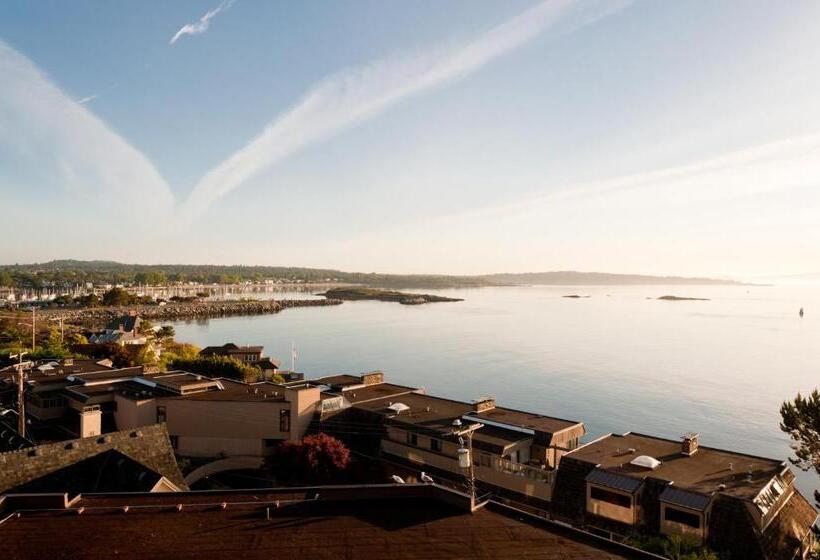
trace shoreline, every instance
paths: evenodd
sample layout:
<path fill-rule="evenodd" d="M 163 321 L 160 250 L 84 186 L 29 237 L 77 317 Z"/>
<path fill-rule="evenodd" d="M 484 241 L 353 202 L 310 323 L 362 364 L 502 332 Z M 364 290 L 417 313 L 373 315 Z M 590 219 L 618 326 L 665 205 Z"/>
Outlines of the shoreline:
<path fill-rule="evenodd" d="M 267 300 L 233 301 L 226 300 L 183 303 L 170 303 L 162 306 L 147 304 L 124 306 L 42 310 L 38 314 L 38 320 L 60 319 L 70 324 L 85 327 L 98 327 L 126 314 L 136 314 L 144 319 L 156 321 L 172 321 L 233 316 L 275 314 L 287 308 L 333 306 L 342 304 L 342 300 L 332 299 L 285 299 L 281 300 Z"/>

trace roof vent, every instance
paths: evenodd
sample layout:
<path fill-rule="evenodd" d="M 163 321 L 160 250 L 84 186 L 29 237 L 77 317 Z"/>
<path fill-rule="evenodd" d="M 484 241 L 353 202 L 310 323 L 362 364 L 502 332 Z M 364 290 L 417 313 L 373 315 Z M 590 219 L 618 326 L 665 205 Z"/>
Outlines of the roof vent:
<path fill-rule="evenodd" d="M 630 463 L 631 465 L 651 470 L 655 470 L 657 468 L 661 465 L 661 461 L 649 456 L 645 455 L 641 455 L 633 459 Z"/>

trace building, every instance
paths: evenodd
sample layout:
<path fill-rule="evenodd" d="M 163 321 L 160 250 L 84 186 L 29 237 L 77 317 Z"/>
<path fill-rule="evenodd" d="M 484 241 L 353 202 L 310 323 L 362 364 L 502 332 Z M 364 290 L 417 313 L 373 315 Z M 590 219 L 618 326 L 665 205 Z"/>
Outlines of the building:
<path fill-rule="evenodd" d="M 102 332 L 94 334 L 89 337 L 89 343 L 94 344 L 144 345 L 148 342 L 148 338 L 141 332 L 142 319 L 138 316 L 134 315 L 124 315 L 111 321 Z"/>
<path fill-rule="evenodd" d="M 583 423 L 497 406 L 494 399 L 485 396 L 470 403 L 430 396 L 419 389 L 385 383 L 381 371 L 360 376 L 334 376 L 313 381 L 322 385 L 321 421 L 316 429 L 345 438 L 347 432 L 354 432 L 350 439 L 355 446 L 364 434 L 369 439 L 378 438 L 380 452 L 392 460 L 398 460 L 415 468 L 462 479 L 465 471 L 458 466 L 459 434 L 476 427 L 471 436 L 475 476 L 483 489 L 520 498 L 530 498 L 549 503 L 553 489 L 555 469 L 562 456 L 578 446 L 580 438 L 586 432 Z"/>
<path fill-rule="evenodd" d="M 124 383 L 117 383 L 111 390 L 79 389 L 77 399 L 98 403 L 101 398 L 112 399 L 115 410 L 115 421 L 118 429 L 131 429 L 156 422 L 166 422 L 176 452 L 180 455 L 193 457 L 246 456 L 265 457 L 280 441 L 302 439 L 313 420 L 319 398 L 318 388 L 302 384 L 285 386 L 268 382 L 246 383 L 223 378 L 215 379 L 184 372 L 172 372 L 148 378 L 136 377 Z"/>
<path fill-rule="evenodd" d="M 6 557 L 24 560 L 54 556 L 55 551 L 66 558 L 195 558 L 204 559 L 237 557 L 248 559 L 344 558 L 354 560 L 434 559 L 525 558 L 592 560 L 657 560 L 661 558 L 490 502 L 472 511 L 469 496 L 434 484 L 401 484 L 160 494 L 106 494 L 82 495 L 69 502 L 65 496 L 6 495 L 0 502 L 0 537 Z"/>
<path fill-rule="evenodd" d="M 635 433 L 622 435 L 609 435 L 589 443 L 564 456 L 559 466 L 554 497 L 554 510 L 572 522 L 607 534 L 626 535 L 638 532 L 685 535 L 718 551 L 728 551 L 732 557 L 754 560 L 802 557 L 813 544 L 812 526 L 818 516 L 813 508 L 794 487 L 794 475 L 786 462 L 729 451 L 701 446 L 697 434 L 687 434 L 681 442 Z"/>
<path fill-rule="evenodd" d="M 70 500 L 83 493 L 106 491 L 170 492 L 187 489 L 176 462 L 167 432 L 163 425 L 151 425 L 135 430 L 116 432 L 105 435 L 31 446 L 0 454 L 0 493 L 67 493 Z"/>
<path fill-rule="evenodd" d="M 200 351 L 200 355 L 204 357 L 217 356 L 222 356 L 231 358 L 245 363 L 254 364 L 262 360 L 263 346 L 240 346 L 233 343 L 227 343 L 221 346 L 208 346 Z"/>

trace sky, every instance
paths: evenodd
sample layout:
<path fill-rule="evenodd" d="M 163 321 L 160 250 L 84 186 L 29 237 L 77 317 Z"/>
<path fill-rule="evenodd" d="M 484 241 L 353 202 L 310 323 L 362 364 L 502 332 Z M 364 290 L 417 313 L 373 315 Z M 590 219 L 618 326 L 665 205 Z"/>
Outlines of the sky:
<path fill-rule="evenodd" d="M 0 11 L 0 263 L 26 263 L 68 258 L 147 263 L 261 264 L 404 273 L 476 273 L 570 270 L 751 278 L 820 273 L 820 6 L 820 2 L 593 0 L 370 0 L 295 2 L 253 0 L 137 2 L 5 0 Z"/>

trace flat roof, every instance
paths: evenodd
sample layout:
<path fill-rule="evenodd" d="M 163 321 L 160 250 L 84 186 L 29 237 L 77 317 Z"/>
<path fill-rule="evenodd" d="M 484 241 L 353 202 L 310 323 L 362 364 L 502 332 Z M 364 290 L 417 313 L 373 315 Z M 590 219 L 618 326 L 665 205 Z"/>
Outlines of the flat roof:
<path fill-rule="evenodd" d="M 423 390 L 412 387 L 392 384 L 390 383 L 380 383 L 359 387 L 353 388 L 343 391 L 326 391 L 326 393 L 336 396 L 344 396 L 347 400 L 353 404 L 369 401 L 394 397 L 397 398 L 401 395 L 417 391 L 423 394 Z"/>
<path fill-rule="evenodd" d="M 496 407 L 490 410 L 479 413 L 471 414 L 479 420 L 484 420 L 517 426 L 551 434 L 567 429 L 582 425 L 582 422 L 557 418 L 539 414 L 502 407 Z"/>
<path fill-rule="evenodd" d="M 670 481 L 677 487 L 704 494 L 720 491 L 725 494 L 748 499 L 754 498 L 772 478 L 784 469 L 784 462 L 700 445 L 696 453 L 690 456 L 681 454 L 681 442 L 637 433 L 629 433 L 622 435 L 609 435 L 589 443 L 569 453 L 566 457 L 598 465 L 603 469 L 630 477 L 641 479 L 648 477 Z M 630 461 L 645 454 L 662 462 L 654 471 L 632 465 Z M 720 485 L 725 485 L 725 489 L 718 490 Z"/>
<path fill-rule="evenodd" d="M 114 555 L 125 558 L 194 558 L 202 560 L 235 556 L 250 559 L 291 558 L 337 558 L 379 560 L 444 558 L 451 560 L 505 557 L 588 560 L 622 560 L 630 558 L 658 558 L 492 504 L 473 513 L 434 493 L 434 485 L 400 485 L 372 491 L 366 487 L 358 491 L 366 497 L 323 498 L 335 491 L 331 488 L 317 488 L 312 491 L 246 491 L 230 493 L 186 493 L 83 496 L 71 509 L 73 514 L 58 510 L 25 511 L 4 521 L 0 528 L 4 554 L 11 558 L 40 560 L 60 550 L 61 556 L 104 560 Z M 78 507 L 84 507 L 82 514 L 75 513 Z M 180 512 L 176 504 L 185 504 Z"/>
<path fill-rule="evenodd" d="M 285 387 L 272 383 L 263 382 L 250 384 L 224 378 L 218 378 L 213 380 L 219 383 L 222 388 L 189 393 L 182 395 L 173 395 L 167 398 L 201 401 L 231 401 L 254 402 L 284 402 Z"/>

